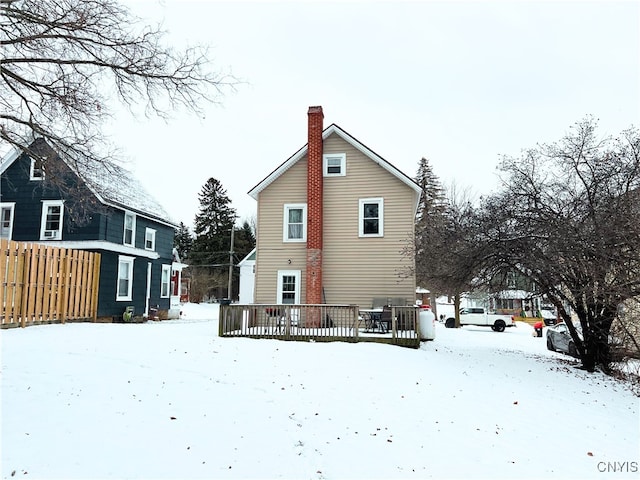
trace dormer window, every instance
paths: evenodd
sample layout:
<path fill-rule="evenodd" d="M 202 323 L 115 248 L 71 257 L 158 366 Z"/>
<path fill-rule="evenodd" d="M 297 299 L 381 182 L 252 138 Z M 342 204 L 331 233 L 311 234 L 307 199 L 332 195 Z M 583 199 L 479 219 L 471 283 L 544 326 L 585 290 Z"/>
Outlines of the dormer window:
<path fill-rule="evenodd" d="M 43 161 L 40 159 L 31 159 L 30 172 L 30 180 L 35 181 L 42 181 L 44 178 L 44 172 Z"/>
<path fill-rule="evenodd" d="M 323 155 L 323 174 L 325 177 L 332 176 L 346 176 L 346 154 L 342 153 L 336 154 L 327 154 Z"/>

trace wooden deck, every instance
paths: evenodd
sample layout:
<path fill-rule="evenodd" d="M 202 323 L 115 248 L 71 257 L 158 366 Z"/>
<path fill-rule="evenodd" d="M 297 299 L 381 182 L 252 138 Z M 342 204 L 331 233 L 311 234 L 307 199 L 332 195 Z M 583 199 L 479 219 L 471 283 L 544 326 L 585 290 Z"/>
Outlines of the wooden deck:
<path fill-rule="evenodd" d="M 220 305 L 219 326 L 219 337 L 242 337 L 275 339 L 292 341 L 319 342 L 341 341 L 346 342 L 376 342 L 416 348 L 420 345 L 418 314 L 418 308 L 411 306 L 399 306 L 391 307 L 390 327 L 386 333 L 368 322 L 360 313 L 360 307 L 353 305 L 279 305 L 275 304 L 247 305 Z"/>

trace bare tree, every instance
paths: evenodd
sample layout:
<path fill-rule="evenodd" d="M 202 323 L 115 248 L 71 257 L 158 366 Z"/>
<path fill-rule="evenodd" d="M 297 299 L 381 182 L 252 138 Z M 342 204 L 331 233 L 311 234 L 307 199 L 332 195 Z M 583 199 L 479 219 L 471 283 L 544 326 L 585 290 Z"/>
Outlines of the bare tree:
<path fill-rule="evenodd" d="M 474 288 L 482 262 L 478 253 L 476 213 L 469 190 L 459 188 L 454 182 L 443 197 L 422 212 L 422 216 L 416 225 L 415 245 L 412 253 L 416 257 L 415 268 L 416 278 L 431 290 L 453 297 L 456 313 L 455 327 L 459 327 L 460 296 Z"/>
<path fill-rule="evenodd" d="M 612 325 L 623 302 L 640 296 L 640 131 L 629 129 L 616 138 L 599 138 L 596 132 L 597 122 L 590 117 L 576 124 L 560 142 L 531 149 L 518 158 L 504 157 L 501 167 L 506 176 L 505 191 L 488 199 L 483 206 L 483 255 L 487 276 L 511 269 L 532 280 L 556 307 L 569 328 L 584 368 L 592 372 L 598 364 L 607 372 L 610 362 L 609 337 Z M 572 321 L 572 311 L 579 319 L 582 337 L 578 333 Z"/>
<path fill-rule="evenodd" d="M 207 50 L 198 46 L 177 51 L 165 44 L 165 33 L 161 28 L 146 25 L 116 0 L 0 0 L 0 140 L 41 161 L 45 170 L 48 158 L 30 150 L 34 138 L 41 138 L 73 168 L 76 164 L 86 171 L 97 164 L 111 166 L 115 158 L 114 153 L 100 131 L 101 124 L 112 114 L 114 99 L 132 110 L 135 105 L 144 105 L 145 114 L 168 118 L 177 109 L 184 108 L 199 114 L 204 103 L 217 102 L 225 86 L 234 85 L 234 78 L 211 71 Z M 46 176 L 47 181 L 63 187 L 65 183 L 52 174 Z"/>

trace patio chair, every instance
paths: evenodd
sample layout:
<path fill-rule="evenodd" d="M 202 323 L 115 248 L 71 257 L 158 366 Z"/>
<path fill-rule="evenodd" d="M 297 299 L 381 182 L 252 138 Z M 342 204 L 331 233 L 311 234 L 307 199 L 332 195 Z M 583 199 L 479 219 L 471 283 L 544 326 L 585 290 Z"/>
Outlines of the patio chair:
<path fill-rule="evenodd" d="M 382 313 L 381 313 L 378 326 L 381 332 L 382 333 L 386 333 L 391 330 L 392 320 L 392 310 L 391 306 L 383 306 Z"/>
<path fill-rule="evenodd" d="M 269 309 L 273 311 L 272 312 L 271 316 L 276 317 L 276 332 L 282 332 L 286 326 L 288 319 L 291 327 L 297 327 L 299 323 L 300 310 L 296 308 L 297 309 L 288 308 L 290 309 L 280 308 L 275 309 Z"/>

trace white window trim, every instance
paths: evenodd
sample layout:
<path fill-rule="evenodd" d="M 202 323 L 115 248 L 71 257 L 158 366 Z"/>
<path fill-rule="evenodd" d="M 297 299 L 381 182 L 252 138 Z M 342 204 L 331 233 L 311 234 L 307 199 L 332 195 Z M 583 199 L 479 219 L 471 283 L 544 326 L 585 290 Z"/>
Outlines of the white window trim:
<path fill-rule="evenodd" d="M 136 227 L 136 216 L 133 212 L 125 211 L 124 221 L 123 226 L 123 244 L 128 246 L 135 247 Z M 126 222 L 127 216 L 131 216 L 133 220 L 132 223 L 132 234 L 131 243 L 126 243 Z"/>
<path fill-rule="evenodd" d="M 116 283 L 116 301 L 132 301 L 132 291 L 133 283 L 134 263 L 135 257 L 120 255 L 118 257 L 118 265 Z M 119 295 L 120 268 L 122 262 L 129 264 L 129 270 L 130 274 L 128 286 L 128 290 L 127 295 Z"/>
<path fill-rule="evenodd" d="M 5 238 L 11 241 L 12 237 L 14 220 L 15 208 L 15 202 L 6 202 L 4 203 L 0 203 L 0 212 L 5 209 L 9 209 L 11 213 L 10 214 L 10 224 L 8 228 L 8 237 L 0 237 L 1 238 Z M 0 221 L 3 221 L 2 217 L 0 215 Z"/>
<path fill-rule="evenodd" d="M 306 242 L 307 238 L 307 204 L 285 204 L 283 211 L 283 242 L 290 243 L 295 243 Z M 289 238 L 288 233 L 289 221 L 288 223 L 289 215 L 289 210 L 293 209 L 302 209 L 302 215 L 303 227 L 302 238 L 298 239 L 297 238 L 293 239 Z"/>
<path fill-rule="evenodd" d="M 43 181 L 45 176 L 44 172 L 44 168 L 41 168 L 41 176 L 34 176 L 35 170 L 35 164 L 36 160 L 32 158 L 30 158 L 30 180 L 35 181 Z"/>
<path fill-rule="evenodd" d="M 363 237 L 367 238 L 372 237 L 384 237 L 384 199 L 380 197 L 374 198 L 367 198 L 359 199 L 359 224 L 358 228 L 359 232 L 359 237 Z M 364 205 L 372 203 L 377 203 L 379 211 L 379 228 L 378 233 L 374 234 L 364 234 Z"/>
<path fill-rule="evenodd" d="M 282 304 L 282 296 L 283 292 L 282 287 L 282 276 L 294 276 L 296 284 L 295 299 L 294 304 L 300 304 L 301 286 L 301 270 L 277 270 L 277 291 L 276 304 Z"/>
<path fill-rule="evenodd" d="M 323 174 L 325 177 L 329 177 L 346 176 L 346 153 L 336 153 L 334 154 L 323 154 Z M 340 159 L 340 173 L 328 173 L 328 159 Z"/>
<path fill-rule="evenodd" d="M 145 239 L 144 248 L 145 250 L 154 251 L 156 250 L 156 230 L 147 227 L 145 230 Z M 151 237 L 151 244 L 152 242 L 151 248 L 147 247 L 147 241 L 149 234 Z"/>
<path fill-rule="evenodd" d="M 43 200 L 42 203 L 41 222 L 40 235 L 40 240 L 62 240 L 63 225 L 64 213 L 64 201 L 60 200 Z M 53 236 L 45 234 L 46 230 L 46 225 L 48 209 L 53 206 L 60 206 L 60 219 L 59 226 L 58 230 L 51 230 L 51 232 L 57 232 Z"/>
<path fill-rule="evenodd" d="M 171 265 L 163 264 L 162 268 L 160 292 L 160 298 L 169 298 L 171 295 L 171 276 L 172 272 L 171 269 Z M 167 275 L 167 280 L 165 284 L 164 279 L 165 271 Z M 163 291 L 164 285 L 166 285 L 166 290 L 167 288 L 166 295 Z"/>

